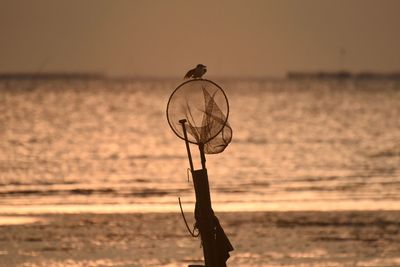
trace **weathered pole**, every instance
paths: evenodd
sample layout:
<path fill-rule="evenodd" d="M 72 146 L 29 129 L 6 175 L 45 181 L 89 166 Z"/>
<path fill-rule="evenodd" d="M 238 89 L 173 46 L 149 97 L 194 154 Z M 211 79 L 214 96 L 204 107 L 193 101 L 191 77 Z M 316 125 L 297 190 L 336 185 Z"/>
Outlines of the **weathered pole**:
<path fill-rule="evenodd" d="M 206 166 L 205 147 L 205 142 L 209 142 L 210 140 L 201 141 L 202 139 L 197 132 L 192 132 L 199 130 L 189 123 L 190 132 L 197 142 L 193 144 L 197 144 L 200 152 L 201 169 L 195 170 L 193 164 L 187 130 L 186 127 L 187 119 L 180 119 L 179 122 L 182 128 L 182 135 L 177 134 L 180 138 L 184 139 L 194 186 L 196 200 L 195 211 L 195 218 L 196 222 L 195 227 L 199 230 L 199 234 L 201 238 L 201 242 L 203 249 L 204 261 L 206 267 L 227 267 L 226 262 L 230 256 L 228 253 L 234 249 L 230 242 L 213 211 L 211 201 L 209 182 Z M 197 236 L 190 229 L 187 223 L 181 206 L 182 215 L 188 230 L 192 236 Z M 189 267 L 203 266 L 205 265 L 189 265 Z M 170 127 L 177 133 L 172 126 Z"/>
<path fill-rule="evenodd" d="M 217 262 L 217 258 L 216 239 L 214 214 L 212 208 L 207 170 L 205 166 L 204 144 L 200 144 L 199 146 L 202 168 L 198 170 L 194 170 L 186 129 L 186 118 L 178 121 L 182 126 L 188 157 L 194 185 L 196 200 L 195 214 L 196 224 L 199 230 L 202 244 L 205 263 L 207 267 L 218 267 Z"/>
<path fill-rule="evenodd" d="M 215 223 L 214 214 L 211 205 L 211 201 L 208 178 L 207 169 L 203 168 L 203 169 L 193 171 L 192 174 L 194 184 L 196 199 L 195 217 L 197 226 L 199 230 L 203 248 L 203 252 L 206 266 L 209 267 L 217 267 L 217 255 L 216 242 Z"/>

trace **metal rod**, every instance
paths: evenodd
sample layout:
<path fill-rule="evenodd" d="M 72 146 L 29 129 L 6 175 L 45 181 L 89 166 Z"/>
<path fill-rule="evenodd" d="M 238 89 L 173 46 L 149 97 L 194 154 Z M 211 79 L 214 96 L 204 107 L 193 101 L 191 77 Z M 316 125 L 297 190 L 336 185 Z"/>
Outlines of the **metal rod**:
<path fill-rule="evenodd" d="M 199 145 L 200 156 L 201 160 L 202 169 L 206 169 L 206 160 L 204 150 L 204 145 L 205 144 L 201 143 Z"/>
<path fill-rule="evenodd" d="M 187 121 L 186 119 L 182 119 L 178 122 L 181 123 L 185 140 L 185 143 L 188 155 L 189 162 L 190 166 L 190 170 L 193 172 L 194 170 L 192 158 L 191 154 L 188 140 L 187 135 L 186 127 L 185 124 Z"/>

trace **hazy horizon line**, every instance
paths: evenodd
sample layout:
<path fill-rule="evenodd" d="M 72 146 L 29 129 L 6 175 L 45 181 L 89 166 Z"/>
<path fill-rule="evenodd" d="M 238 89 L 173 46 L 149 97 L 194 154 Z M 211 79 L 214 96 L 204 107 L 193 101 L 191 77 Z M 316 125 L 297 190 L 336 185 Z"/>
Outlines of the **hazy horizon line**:
<path fill-rule="evenodd" d="M 168 80 L 183 79 L 183 76 L 173 75 L 140 75 L 132 74 L 118 75 L 105 72 L 87 71 L 48 71 L 44 72 L 14 71 L 15 72 L 10 71 L 8 72 L 0 72 L 0 80 L 15 79 L 19 80 L 38 79 L 75 79 L 98 80 Z M 351 71 L 345 69 L 341 70 L 324 70 L 288 71 L 282 75 L 276 75 L 268 74 L 259 76 L 233 75 L 210 75 L 203 78 L 208 79 L 212 78 L 226 80 L 272 80 L 281 79 L 304 78 L 396 78 L 396 79 L 400 78 L 400 71 Z"/>

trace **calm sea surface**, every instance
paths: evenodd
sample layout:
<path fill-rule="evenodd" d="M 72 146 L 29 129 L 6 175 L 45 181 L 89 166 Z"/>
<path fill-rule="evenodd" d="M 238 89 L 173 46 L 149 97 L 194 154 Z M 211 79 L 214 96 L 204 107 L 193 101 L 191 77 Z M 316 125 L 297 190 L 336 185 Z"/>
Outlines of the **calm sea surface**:
<path fill-rule="evenodd" d="M 169 95 L 181 81 L 168 81 L 129 82 L 83 81 L 0 81 L 0 213 L 85 212 L 178 211 L 177 196 L 181 197 L 185 210 L 193 209 L 194 195 L 192 181 L 188 182 L 186 150 L 183 142 L 174 135 L 166 121 L 165 110 Z M 206 156 L 213 202 L 216 210 L 332 210 L 355 209 L 400 209 L 400 81 L 374 81 L 319 81 L 315 80 L 227 81 L 214 80 L 224 88 L 230 101 L 230 123 L 233 129 L 233 141 L 222 154 Z M 191 151 L 197 156 L 196 146 Z M 194 165 L 199 166 L 198 157 Z"/>

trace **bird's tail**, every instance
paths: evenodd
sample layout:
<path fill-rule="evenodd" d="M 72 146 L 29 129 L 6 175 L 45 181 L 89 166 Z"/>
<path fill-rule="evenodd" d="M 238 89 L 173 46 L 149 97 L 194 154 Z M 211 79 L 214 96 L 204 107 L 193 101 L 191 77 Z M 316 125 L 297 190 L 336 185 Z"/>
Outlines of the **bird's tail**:
<path fill-rule="evenodd" d="M 184 77 L 184 79 L 188 79 L 193 75 L 194 71 L 195 70 L 189 70 Z"/>

